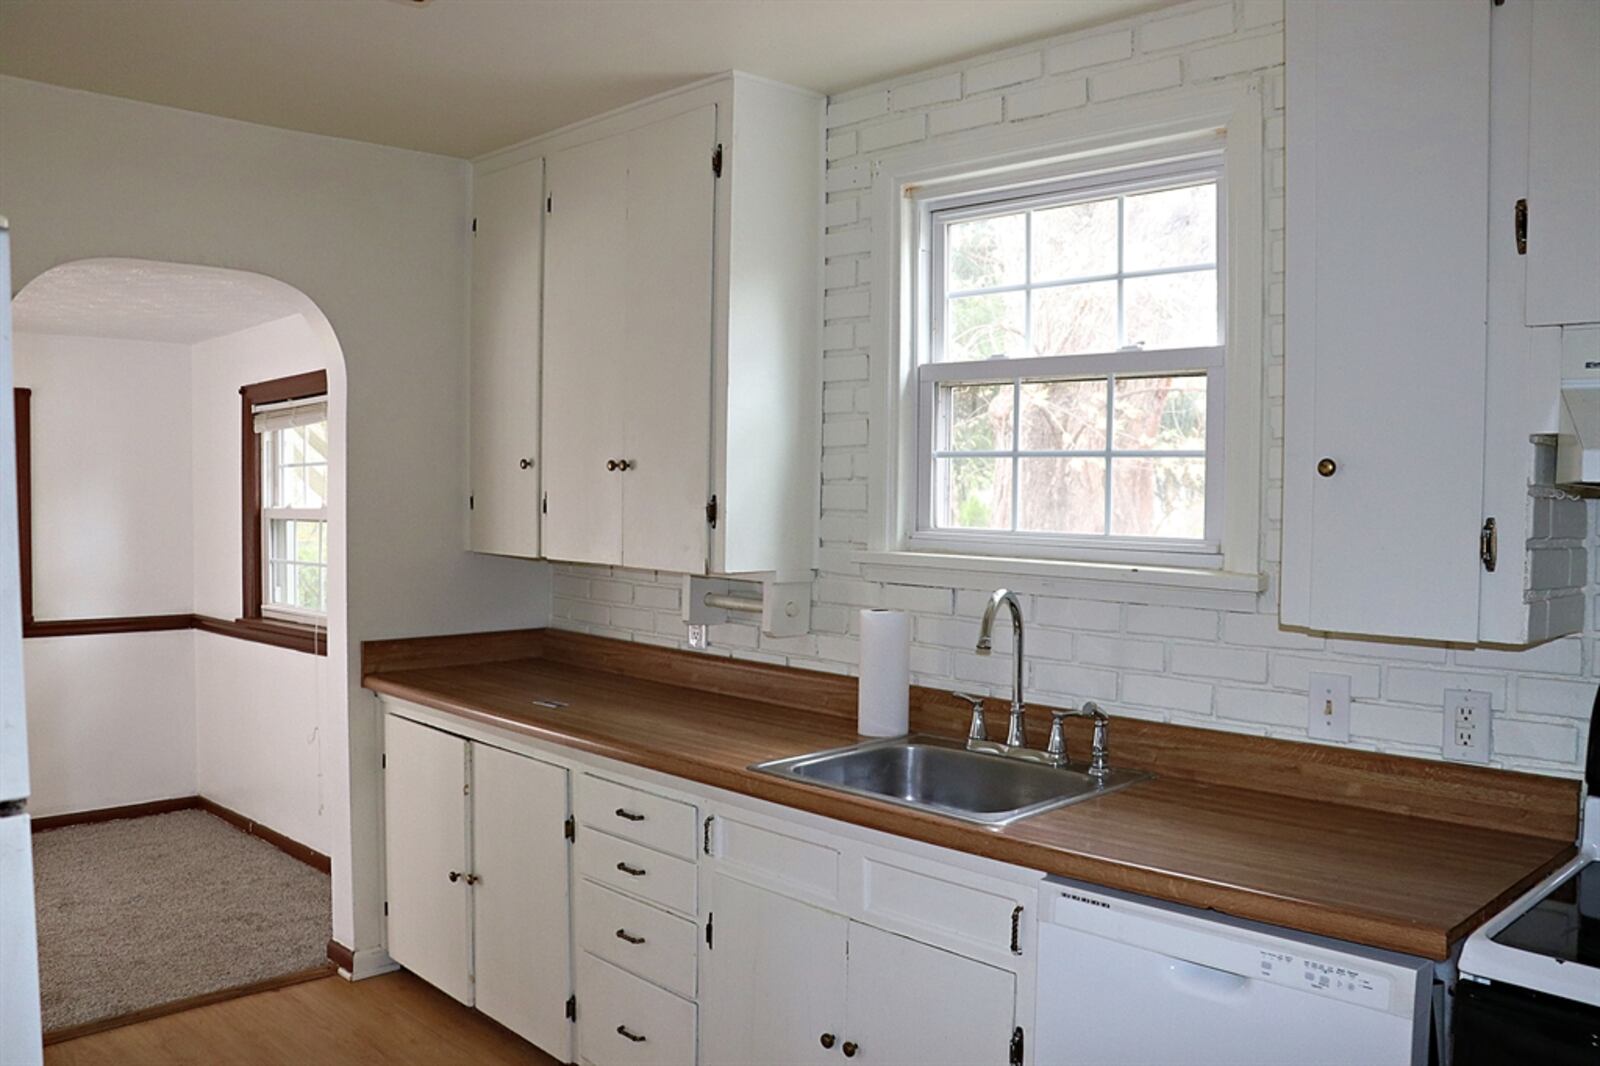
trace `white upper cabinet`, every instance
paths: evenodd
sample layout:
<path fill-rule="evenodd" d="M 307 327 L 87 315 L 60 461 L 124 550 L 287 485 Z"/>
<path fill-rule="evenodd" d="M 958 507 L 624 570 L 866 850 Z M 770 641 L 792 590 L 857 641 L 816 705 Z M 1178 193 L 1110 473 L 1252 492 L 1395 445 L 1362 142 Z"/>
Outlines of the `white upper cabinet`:
<path fill-rule="evenodd" d="M 540 554 L 539 471 L 541 237 L 543 197 L 543 163 L 537 158 L 477 175 L 474 182 L 474 224 L 471 313 L 471 444 L 470 549 L 481 552 L 530 557 Z"/>
<path fill-rule="evenodd" d="M 1489 133 L 1489 4 L 1330 4 L 1302 0 L 1290 4 L 1287 20 L 1286 385 L 1282 615 L 1284 624 L 1340 632 L 1476 641 L 1484 437 Z"/>
<path fill-rule="evenodd" d="M 1531 85 L 1527 191 L 1527 267 L 1526 322 L 1529 326 L 1600 322 L 1600 3 L 1595 0 L 1532 0 Z M 1496 204 L 1500 222 L 1507 205 Z"/>
<path fill-rule="evenodd" d="M 538 461 L 542 540 L 512 553 L 696 574 L 768 573 L 803 581 L 814 562 L 820 426 L 819 350 L 823 99 L 818 95 L 734 73 L 690 86 L 491 156 L 476 165 L 479 186 L 507 170 L 549 161 L 543 191 L 543 301 L 518 304 L 518 329 L 535 322 L 534 369 L 542 358 L 542 394 L 533 404 L 506 389 L 476 400 L 472 417 L 533 430 L 540 438 Z M 503 289 L 508 279 L 475 261 L 474 285 Z M 529 512 L 519 496 L 518 520 Z"/>

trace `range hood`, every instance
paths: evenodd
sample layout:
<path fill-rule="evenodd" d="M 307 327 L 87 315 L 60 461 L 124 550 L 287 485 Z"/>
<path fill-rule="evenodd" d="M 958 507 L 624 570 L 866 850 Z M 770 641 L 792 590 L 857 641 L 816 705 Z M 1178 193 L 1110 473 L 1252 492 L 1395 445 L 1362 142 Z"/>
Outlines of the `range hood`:
<path fill-rule="evenodd" d="M 1559 487 L 1586 495 L 1600 495 L 1600 326 L 1569 327 L 1562 329 L 1562 374 L 1559 433 L 1557 440 L 1555 483 Z"/>

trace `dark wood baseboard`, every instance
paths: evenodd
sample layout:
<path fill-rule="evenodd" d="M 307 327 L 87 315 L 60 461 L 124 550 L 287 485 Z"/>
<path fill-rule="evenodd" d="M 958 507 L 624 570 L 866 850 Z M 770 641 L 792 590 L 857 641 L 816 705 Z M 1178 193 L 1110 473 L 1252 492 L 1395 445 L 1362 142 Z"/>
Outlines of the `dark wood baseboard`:
<path fill-rule="evenodd" d="M 190 613 L 48 620 L 24 620 L 23 633 L 25 639 L 150 632 L 192 629 L 309 654 L 327 655 L 327 629 L 263 619 L 240 619 L 230 620 Z"/>
<path fill-rule="evenodd" d="M 335 971 L 331 964 L 231 988 L 203 994 L 147 1008 L 127 1014 L 97 1020 L 44 1033 L 43 1044 L 47 1046 L 176 1013 L 233 999 L 283 988 L 333 975 Z"/>
<path fill-rule="evenodd" d="M 330 857 L 203 796 L 189 796 L 129 805 L 33 818 L 31 825 L 32 832 L 39 832 L 71 826 L 169 813 L 182 810 L 199 809 L 218 817 L 243 832 L 261 839 L 292 857 L 325 874 L 332 874 Z"/>
<path fill-rule="evenodd" d="M 354 969 L 354 950 L 333 939 L 329 939 L 327 946 L 327 956 L 331 963 L 337 968 L 353 975 Z"/>
<path fill-rule="evenodd" d="M 229 823 L 244 832 L 257 837 L 274 846 L 288 855 L 325 874 L 331 874 L 331 861 L 329 857 L 233 810 L 224 807 L 205 797 L 198 797 L 197 807 Z"/>
<path fill-rule="evenodd" d="M 92 810 L 31 818 L 31 829 L 34 833 L 70 826 L 141 817 L 197 808 L 203 804 L 199 796 L 189 796 Z"/>

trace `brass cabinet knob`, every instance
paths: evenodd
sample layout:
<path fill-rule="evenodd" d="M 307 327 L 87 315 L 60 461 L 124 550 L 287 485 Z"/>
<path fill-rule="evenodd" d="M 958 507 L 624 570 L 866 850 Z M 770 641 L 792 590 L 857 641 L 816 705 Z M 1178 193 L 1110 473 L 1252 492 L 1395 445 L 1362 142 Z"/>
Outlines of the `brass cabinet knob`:
<path fill-rule="evenodd" d="M 615 472 L 618 468 L 618 461 L 614 459 L 608 459 L 606 463 L 606 470 Z"/>
<path fill-rule="evenodd" d="M 1324 477 L 1329 477 L 1333 476 L 1337 469 L 1337 463 L 1331 458 L 1324 457 L 1318 462 L 1316 467 L 1318 474 Z"/>
<path fill-rule="evenodd" d="M 820 1043 L 823 1048 L 830 1049 L 834 1046 L 836 1039 L 835 1035 L 831 1033 L 823 1033 L 820 1037 Z"/>
<path fill-rule="evenodd" d="M 853 1058 L 859 1049 L 857 1044 L 853 1042 L 847 1041 L 842 1044 L 841 1049 L 846 1058 Z"/>

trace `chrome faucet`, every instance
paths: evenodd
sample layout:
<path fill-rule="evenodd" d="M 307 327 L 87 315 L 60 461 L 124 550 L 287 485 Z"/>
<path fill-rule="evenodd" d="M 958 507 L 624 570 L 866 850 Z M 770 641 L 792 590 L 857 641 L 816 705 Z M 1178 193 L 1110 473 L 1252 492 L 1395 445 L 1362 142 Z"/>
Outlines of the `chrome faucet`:
<path fill-rule="evenodd" d="M 1002 604 L 1009 606 L 1014 637 L 1014 658 L 1013 695 L 1010 710 L 1010 722 L 1006 743 L 1007 748 L 1023 748 L 1026 744 L 1024 721 L 1025 706 L 1023 697 L 1024 657 L 1024 625 L 1021 607 L 1016 595 L 1006 588 L 999 588 L 991 595 L 980 623 L 980 630 L 975 651 L 980 655 L 989 655 L 992 650 L 992 631 L 995 618 Z"/>

